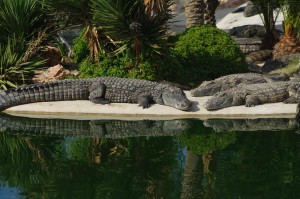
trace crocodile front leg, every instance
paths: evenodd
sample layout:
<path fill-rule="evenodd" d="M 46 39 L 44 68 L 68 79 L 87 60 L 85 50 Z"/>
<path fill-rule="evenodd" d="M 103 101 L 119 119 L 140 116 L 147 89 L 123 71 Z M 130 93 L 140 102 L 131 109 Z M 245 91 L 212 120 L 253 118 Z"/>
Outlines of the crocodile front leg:
<path fill-rule="evenodd" d="M 260 101 L 258 97 L 251 95 L 247 95 L 245 101 L 245 106 L 248 107 L 253 107 L 260 104 Z"/>
<path fill-rule="evenodd" d="M 106 104 L 110 103 L 110 101 L 106 99 L 105 100 L 106 85 L 100 82 L 94 82 L 89 88 L 90 95 L 89 96 L 89 100 L 94 103 L 97 104 Z"/>
<path fill-rule="evenodd" d="M 299 98 L 299 85 L 291 85 L 287 88 L 289 95 L 289 97 L 283 101 L 283 103 L 288 104 L 297 103 Z"/>
<path fill-rule="evenodd" d="M 142 106 L 144 110 L 144 108 L 149 108 L 152 103 L 153 103 L 153 99 L 149 96 L 142 96 L 138 97 L 138 103 L 139 105 L 137 106 Z"/>

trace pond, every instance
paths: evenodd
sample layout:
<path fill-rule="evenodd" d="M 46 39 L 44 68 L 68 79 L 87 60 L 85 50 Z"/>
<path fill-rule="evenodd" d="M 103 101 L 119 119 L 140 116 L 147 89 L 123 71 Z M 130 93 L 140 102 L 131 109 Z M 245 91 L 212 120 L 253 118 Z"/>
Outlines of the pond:
<path fill-rule="evenodd" d="M 0 198 L 61 199 L 65 198 L 76 199 L 102 198 L 125 199 L 162 198 L 166 199 L 223 198 L 230 199 L 251 198 L 286 198 L 293 199 L 300 198 L 300 137 L 297 123 L 291 118 L 231 119 L 211 119 L 207 120 L 191 119 L 163 120 L 76 120 L 41 118 L 30 118 L 0 114 Z"/>

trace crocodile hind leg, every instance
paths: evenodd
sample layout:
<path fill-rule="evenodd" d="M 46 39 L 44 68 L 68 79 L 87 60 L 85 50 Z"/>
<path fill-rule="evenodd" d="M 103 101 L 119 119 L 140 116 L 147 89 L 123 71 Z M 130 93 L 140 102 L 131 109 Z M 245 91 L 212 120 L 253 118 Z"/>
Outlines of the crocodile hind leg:
<path fill-rule="evenodd" d="M 89 100 L 94 103 L 97 104 L 106 104 L 110 103 L 110 101 L 106 99 L 105 100 L 106 85 L 100 82 L 94 82 L 89 88 L 90 95 L 89 96 Z"/>

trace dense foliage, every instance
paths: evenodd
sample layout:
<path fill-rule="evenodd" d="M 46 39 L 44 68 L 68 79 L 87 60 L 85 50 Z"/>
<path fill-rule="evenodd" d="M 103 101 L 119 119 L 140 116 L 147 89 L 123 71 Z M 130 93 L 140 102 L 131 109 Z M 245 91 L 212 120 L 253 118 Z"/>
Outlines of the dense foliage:
<path fill-rule="evenodd" d="M 193 27 L 179 37 L 179 39 L 176 43 L 175 50 L 180 60 L 184 66 L 188 76 L 187 79 L 192 82 L 205 80 L 215 78 L 219 76 L 233 73 L 242 72 L 246 71 L 246 66 L 244 56 L 242 52 L 238 46 L 234 41 L 228 34 L 221 30 L 211 26 L 206 25 L 206 26 Z"/>
<path fill-rule="evenodd" d="M 6 89 L 10 87 L 15 87 L 18 85 L 30 82 L 33 72 L 43 66 L 44 62 L 42 59 L 37 56 L 39 49 L 43 42 L 55 34 L 60 28 L 55 18 L 51 16 L 47 9 L 42 2 L 35 0 L 0 0 L 0 69 L 1 67 L 0 76 L 0 85 L 1 89 Z"/>
<path fill-rule="evenodd" d="M 169 9 L 172 0 L 160 1 L 153 4 L 147 1 L 137 0 L 124 1 L 114 0 L 93 0 L 85 1 L 63 0 L 44 1 L 30 0 L 0 0 L 0 38 L 1 52 L 7 56 L 1 58 L 2 74 L 10 79 L 10 75 L 3 74 L 9 72 L 8 68 L 18 66 L 28 66 L 27 63 L 34 63 L 25 69 L 33 71 L 41 64 L 38 54 L 44 45 L 53 45 L 53 38 L 62 27 L 72 27 L 77 24 L 82 26 L 82 35 L 75 40 L 72 50 L 74 51 L 74 62 L 78 65 L 83 77 L 108 76 L 113 76 L 154 80 L 166 80 L 188 85 L 206 79 L 229 73 L 240 72 L 244 70 L 242 53 L 229 36 L 221 31 L 210 27 L 202 27 L 202 33 L 192 33 L 197 29 L 191 29 L 180 38 L 176 45 L 175 50 L 170 47 L 177 41 L 168 34 L 168 23 L 172 16 Z M 20 48 L 12 48 L 7 45 L 12 45 L 12 39 L 21 44 Z M 24 73 L 21 69 L 18 73 L 24 78 Z M 8 59 L 15 62 L 7 64 Z M 18 54 L 18 59 L 14 58 L 14 54 Z M 189 38 L 191 34 L 194 41 Z M 4 88 L 12 86 L 7 84 Z M 14 86 L 21 83 L 15 82 Z M 3 83 L 7 79 L 1 79 Z M 190 47 L 191 43 L 195 45 Z"/>
<path fill-rule="evenodd" d="M 115 56 L 111 57 L 105 54 L 99 56 L 100 61 L 95 63 L 88 57 L 83 60 L 79 65 L 79 69 L 81 73 L 81 77 L 90 77 L 107 76 L 124 77 L 137 79 L 156 80 L 166 80 L 170 81 L 184 84 L 181 77 L 183 71 L 183 67 L 177 60 L 175 56 L 171 53 L 167 56 L 161 57 L 157 54 L 156 58 L 150 59 L 141 59 L 139 64 L 136 67 L 134 60 L 129 57 L 127 53 L 121 53 Z"/>

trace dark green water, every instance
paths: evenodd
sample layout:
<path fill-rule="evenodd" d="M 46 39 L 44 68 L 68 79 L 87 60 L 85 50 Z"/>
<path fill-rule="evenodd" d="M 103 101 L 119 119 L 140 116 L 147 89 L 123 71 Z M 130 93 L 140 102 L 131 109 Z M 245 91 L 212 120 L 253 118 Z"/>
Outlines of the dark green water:
<path fill-rule="evenodd" d="M 296 199 L 300 198 L 300 138 L 297 125 L 293 119 L 287 119 L 223 120 L 219 119 L 203 121 L 195 119 L 184 120 L 158 121 L 145 120 L 141 121 L 125 121 L 109 120 L 89 121 L 49 119 L 35 119 L 4 115 L 0 115 L 0 198 L 59 199 L 68 198 L 73 199 L 106 198 L 121 199 L 168 198 L 180 199 L 203 198 L 207 199 L 214 198 L 227 199 L 279 198 Z"/>

